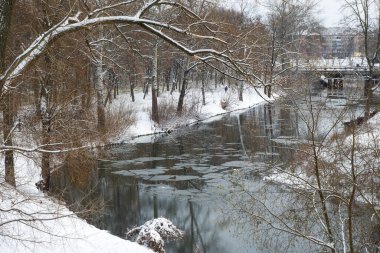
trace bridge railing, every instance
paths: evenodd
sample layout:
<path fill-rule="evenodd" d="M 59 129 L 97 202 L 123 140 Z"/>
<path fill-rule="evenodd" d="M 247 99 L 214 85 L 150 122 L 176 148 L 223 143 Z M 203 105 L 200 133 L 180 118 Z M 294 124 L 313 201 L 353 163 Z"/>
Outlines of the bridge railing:
<path fill-rule="evenodd" d="M 355 67 L 327 67 L 324 66 L 320 67 L 299 67 L 298 70 L 302 71 L 306 71 L 325 72 L 334 72 L 332 71 L 339 72 L 365 72 L 369 71 L 367 67 L 361 67 L 363 66 Z"/>

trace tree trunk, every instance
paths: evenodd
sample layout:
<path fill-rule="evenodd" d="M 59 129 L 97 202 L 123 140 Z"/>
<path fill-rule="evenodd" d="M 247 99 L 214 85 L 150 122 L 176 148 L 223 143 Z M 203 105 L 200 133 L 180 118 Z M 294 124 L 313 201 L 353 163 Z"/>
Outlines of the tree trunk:
<path fill-rule="evenodd" d="M 41 84 L 40 112 L 42 125 L 42 145 L 46 145 L 50 144 L 51 120 L 51 116 L 49 112 L 49 100 L 48 96 L 49 96 L 48 88 L 50 84 L 50 80 L 46 78 L 45 83 Z M 50 165 L 50 153 L 42 153 L 41 167 L 42 173 L 43 184 L 42 191 L 48 191 L 50 187 L 50 174 L 51 170 Z M 46 74 L 49 75 L 49 73 Z M 47 147 L 44 148 L 47 149 Z"/>
<path fill-rule="evenodd" d="M 3 73 L 4 69 L 5 52 L 10 24 L 11 16 L 13 5 L 14 0 L 0 0 L 0 73 Z"/>
<path fill-rule="evenodd" d="M 239 95 L 238 93 L 239 97 L 239 101 L 243 101 L 243 81 L 240 81 L 239 84 L 239 93 L 238 91 Z"/>
<path fill-rule="evenodd" d="M 105 113 L 104 96 L 103 91 L 104 93 L 104 86 L 103 65 L 103 57 L 101 52 L 102 50 L 101 47 L 103 46 L 98 46 L 97 49 L 101 51 L 97 52 L 97 59 L 95 59 L 95 86 L 97 102 L 97 127 L 99 131 L 104 131 L 105 129 Z"/>
<path fill-rule="evenodd" d="M 133 79 L 130 83 L 130 90 L 132 101 L 133 102 L 135 102 L 134 88 L 135 84 Z"/>
<path fill-rule="evenodd" d="M 372 93 L 373 93 L 372 89 L 372 85 L 374 82 L 372 78 L 371 78 L 364 80 L 364 95 L 366 98 L 365 109 L 364 113 L 365 118 L 367 118 L 368 119 L 370 115 L 371 102 L 372 98 Z"/>
<path fill-rule="evenodd" d="M 201 79 L 202 85 L 202 89 L 201 87 L 202 93 L 202 105 L 206 105 L 205 92 L 205 86 L 207 75 L 205 71 L 203 71 L 202 74 L 202 81 Z"/>
<path fill-rule="evenodd" d="M 119 96 L 119 78 L 115 78 L 115 83 L 113 91 L 114 91 L 114 95 L 113 98 L 116 99 L 117 97 L 118 94 Z"/>
<path fill-rule="evenodd" d="M 105 101 L 104 103 L 106 107 L 108 103 L 111 104 L 112 104 L 112 89 L 108 89 L 107 92 Z"/>
<path fill-rule="evenodd" d="M 39 115 L 41 120 L 42 128 L 42 137 L 41 144 L 45 145 L 44 149 L 49 149 L 48 145 L 50 144 L 51 138 L 50 134 L 51 134 L 52 113 L 51 109 L 52 91 L 52 79 L 51 77 L 52 61 L 49 54 L 49 49 L 44 55 L 44 71 L 41 75 L 40 91 L 39 108 Z M 41 161 L 42 181 L 43 179 L 42 191 L 49 191 L 50 185 L 50 177 L 51 173 L 50 162 L 51 154 L 43 152 L 42 154 Z M 47 9 L 46 2 L 40 1 L 40 5 L 44 14 L 43 17 L 43 28 L 47 31 L 51 26 L 47 16 Z"/>
<path fill-rule="evenodd" d="M 3 131 L 4 145 L 7 146 L 13 146 L 12 133 L 12 129 L 14 124 L 13 119 L 13 98 L 12 94 L 8 93 L 2 98 L 4 104 L 3 109 Z M 14 161 L 13 150 L 7 150 L 9 151 L 5 151 L 5 181 L 9 184 L 13 186 L 16 186 L 15 178 L 14 165 Z"/>
<path fill-rule="evenodd" d="M 143 99 L 145 99 L 147 94 L 149 93 L 149 85 L 150 87 L 149 82 L 151 81 L 147 80 L 146 81 L 144 87 L 144 94 Z"/>
<path fill-rule="evenodd" d="M 186 93 L 186 89 L 188 80 L 188 75 L 189 71 L 186 70 L 184 73 L 183 77 L 183 81 L 182 85 L 178 102 L 177 110 L 177 114 L 180 115 L 182 114 L 183 108 L 184 98 Z"/>
<path fill-rule="evenodd" d="M 270 99 L 272 95 L 272 86 L 270 85 L 268 85 L 267 90 L 267 95 Z"/>
<path fill-rule="evenodd" d="M 5 68 L 5 51 L 7 44 L 7 39 L 9 32 L 11 16 L 14 0 L 0 0 L 0 75 L 4 72 Z M 12 103 L 12 97 L 9 93 L 2 97 L 3 123 L 3 134 L 4 144 L 7 146 L 13 146 L 11 131 L 13 126 Z M 5 180 L 9 185 L 15 186 L 14 162 L 13 151 L 9 150 L 5 152 Z M 1 88 L 4 85 L 0 82 Z"/>
<path fill-rule="evenodd" d="M 219 87 L 218 86 L 218 72 L 216 71 L 214 72 L 214 76 L 215 88 Z"/>
<path fill-rule="evenodd" d="M 176 83 L 175 80 L 173 80 L 172 85 L 172 90 L 171 88 L 170 94 L 173 95 L 171 94 L 175 91 L 176 87 Z"/>
<path fill-rule="evenodd" d="M 157 101 L 158 91 L 158 83 L 157 79 L 158 79 L 157 75 L 158 61 L 158 42 L 156 41 L 154 46 L 153 53 L 153 60 L 152 87 L 152 120 L 157 123 L 159 122 L 158 105 Z"/>

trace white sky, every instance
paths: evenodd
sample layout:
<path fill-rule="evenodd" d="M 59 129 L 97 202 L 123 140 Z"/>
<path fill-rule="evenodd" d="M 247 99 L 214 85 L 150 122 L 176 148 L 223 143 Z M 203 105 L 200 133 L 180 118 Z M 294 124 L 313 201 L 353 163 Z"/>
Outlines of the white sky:
<path fill-rule="evenodd" d="M 328 27 L 339 26 L 339 21 L 341 20 L 342 16 L 342 12 L 341 8 L 342 2 L 344 0 L 316 0 L 319 2 L 318 5 L 317 9 L 319 10 L 318 14 L 321 21 L 324 26 Z M 218 0 L 224 2 L 224 4 L 237 7 L 241 1 L 245 1 L 253 3 L 253 5 L 258 6 L 255 4 L 262 2 L 260 3 L 265 3 L 265 0 Z M 258 12 L 265 12 L 265 8 L 263 7 L 264 9 L 259 10 Z M 257 9 L 256 12 L 257 14 Z"/>
<path fill-rule="evenodd" d="M 321 11 L 320 14 L 320 18 L 324 26 L 329 27 L 334 26 L 338 26 L 339 22 L 342 17 L 342 12 L 341 8 L 342 2 L 341 0 L 319 0 L 319 6 Z"/>

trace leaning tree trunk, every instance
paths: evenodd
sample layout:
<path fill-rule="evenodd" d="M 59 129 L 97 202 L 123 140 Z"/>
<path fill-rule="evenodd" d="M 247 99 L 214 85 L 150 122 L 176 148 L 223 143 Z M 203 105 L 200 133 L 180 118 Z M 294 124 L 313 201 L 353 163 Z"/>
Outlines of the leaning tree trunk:
<path fill-rule="evenodd" d="M 11 15 L 14 1 L 12 0 L 0 0 L 0 75 L 4 72 L 5 68 L 5 51 L 7 43 L 7 38 L 9 31 Z M 8 93 L 1 98 L 2 102 L 3 122 L 3 131 L 4 145 L 9 146 L 13 146 L 11 131 L 13 126 L 12 103 L 12 95 Z M 5 181 L 14 187 L 15 185 L 14 162 L 13 151 L 9 150 L 5 152 Z M 0 82 L 1 89 L 3 84 Z"/>

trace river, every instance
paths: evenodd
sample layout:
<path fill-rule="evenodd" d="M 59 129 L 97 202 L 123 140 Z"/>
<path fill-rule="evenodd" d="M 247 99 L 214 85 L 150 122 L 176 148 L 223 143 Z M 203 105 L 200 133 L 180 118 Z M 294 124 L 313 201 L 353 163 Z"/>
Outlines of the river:
<path fill-rule="evenodd" d="M 96 178 L 92 183 L 95 187 L 91 195 L 102 201 L 105 205 L 102 215 L 90 220 L 93 224 L 123 238 L 128 229 L 141 224 L 150 219 L 161 216 L 170 219 L 176 226 L 185 231 L 185 237 L 181 240 L 169 243 L 165 249 L 170 253 L 188 253 L 273 252 L 276 247 L 289 243 L 288 249 L 292 252 L 304 252 L 307 243 L 293 240 L 290 245 L 288 237 L 269 234 L 273 238 L 256 237 L 250 232 L 257 224 L 240 224 L 238 215 L 232 215 L 234 209 L 229 198 L 239 191 L 239 183 L 235 180 L 240 180 L 254 188 L 265 187 L 270 194 L 265 197 L 278 204 L 292 196 L 291 191 L 287 186 L 263 180 L 272 171 L 267 168 L 276 166 L 285 167 L 294 159 L 294 152 L 292 148 L 307 141 L 308 133 L 305 122 L 308 109 L 311 103 L 316 108 L 321 109 L 319 130 L 321 135 L 334 123 L 334 116 L 348 110 L 356 115 L 361 115 L 366 108 L 362 88 L 348 87 L 341 90 L 312 90 L 311 97 L 301 96 L 293 100 L 283 99 L 270 104 L 263 104 L 247 110 L 230 113 L 177 131 L 169 135 L 157 136 L 153 142 L 144 142 L 144 137 L 132 144 L 115 146 L 104 151 L 103 157 L 98 160 Z M 374 111 L 380 98 L 374 94 L 370 110 Z M 352 113 L 346 115 L 343 121 L 351 119 Z M 338 124 L 336 128 L 343 128 L 342 124 Z"/>

